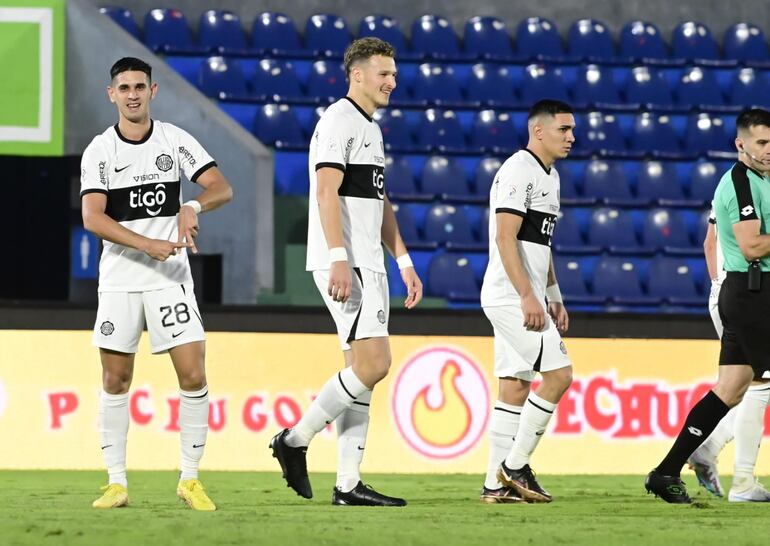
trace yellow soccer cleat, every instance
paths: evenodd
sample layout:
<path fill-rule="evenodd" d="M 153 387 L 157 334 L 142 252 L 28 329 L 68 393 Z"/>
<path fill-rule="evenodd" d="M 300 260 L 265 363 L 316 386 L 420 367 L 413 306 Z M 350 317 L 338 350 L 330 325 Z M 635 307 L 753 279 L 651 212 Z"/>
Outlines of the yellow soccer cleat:
<path fill-rule="evenodd" d="M 177 490 L 177 495 L 189 506 L 194 510 L 205 511 L 215 511 L 216 507 L 212 500 L 208 497 L 202 484 L 198 479 L 190 479 L 188 480 L 180 480 Z"/>
<path fill-rule="evenodd" d="M 95 508 L 100 508 L 105 509 L 122 507 L 127 505 L 129 501 L 127 490 L 124 486 L 120 484 L 113 483 L 100 488 L 104 493 L 101 497 L 95 500 L 91 505 Z"/>

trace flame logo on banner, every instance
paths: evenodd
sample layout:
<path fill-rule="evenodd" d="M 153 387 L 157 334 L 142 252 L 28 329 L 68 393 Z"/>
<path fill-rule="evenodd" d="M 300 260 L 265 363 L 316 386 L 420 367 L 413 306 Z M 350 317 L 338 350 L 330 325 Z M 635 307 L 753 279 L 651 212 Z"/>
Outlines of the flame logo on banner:
<path fill-rule="evenodd" d="M 432 459 L 448 459 L 458 457 L 474 447 L 485 430 L 490 408 L 488 385 L 484 374 L 475 362 L 457 349 L 445 347 L 432 347 L 413 356 L 399 370 L 392 395 L 392 407 L 398 430 L 408 445 L 419 454 Z"/>
<path fill-rule="evenodd" d="M 441 403 L 433 408 L 428 401 L 428 394 L 432 387 L 427 385 L 421 390 L 415 399 L 412 408 L 412 420 L 415 430 L 419 432 L 425 441 L 435 446 L 443 447 L 452 446 L 461 440 L 466 435 L 471 423 L 471 411 L 466 401 L 458 390 L 456 380 L 462 373 L 458 364 L 453 360 L 449 360 L 444 366 L 440 374 Z"/>

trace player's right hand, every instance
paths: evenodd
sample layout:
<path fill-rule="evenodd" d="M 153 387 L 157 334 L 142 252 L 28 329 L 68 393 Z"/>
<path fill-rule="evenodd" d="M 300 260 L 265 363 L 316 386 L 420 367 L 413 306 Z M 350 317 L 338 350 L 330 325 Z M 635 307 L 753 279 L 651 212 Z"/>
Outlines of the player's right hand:
<path fill-rule="evenodd" d="M 521 298 L 521 307 L 524 318 L 523 326 L 529 331 L 542 331 L 545 325 L 545 311 L 543 306 L 531 292 L 530 294 Z"/>
<path fill-rule="evenodd" d="M 328 294 L 332 297 L 333 301 L 340 302 L 346 302 L 350 296 L 352 288 L 352 273 L 347 261 L 336 261 L 331 264 L 329 277 Z"/>
<path fill-rule="evenodd" d="M 163 262 L 167 260 L 171 256 L 177 254 L 179 249 L 191 247 L 191 243 L 183 242 L 173 242 L 165 240 L 150 239 L 145 249 L 144 250 L 147 255 L 156 260 Z"/>

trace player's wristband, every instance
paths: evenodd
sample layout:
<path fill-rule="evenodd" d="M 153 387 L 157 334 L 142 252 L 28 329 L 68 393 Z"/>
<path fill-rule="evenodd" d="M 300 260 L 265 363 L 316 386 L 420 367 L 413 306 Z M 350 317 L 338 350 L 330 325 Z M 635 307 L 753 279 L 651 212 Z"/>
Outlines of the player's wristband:
<path fill-rule="evenodd" d="M 546 287 L 546 296 L 549 303 L 563 303 L 563 299 L 558 284 L 554 284 Z"/>
<path fill-rule="evenodd" d="M 200 214 L 202 209 L 202 204 L 198 201 L 193 199 L 186 202 L 181 205 L 184 206 L 188 206 L 190 207 L 194 210 L 196 214 Z"/>
<path fill-rule="evenodd" d="M 347 250 L 343 247 L 337 247 L 329 249 L 330 262 L 337 262 L 342 261 L 347 262 L 348 260 Z"/>
<path fill-rule="evenodd" d="M 397 258 L 396 261 L 400 270 L 410 267 L 414 267 L 413 263 L 408 253 L 406 253 Z"/>

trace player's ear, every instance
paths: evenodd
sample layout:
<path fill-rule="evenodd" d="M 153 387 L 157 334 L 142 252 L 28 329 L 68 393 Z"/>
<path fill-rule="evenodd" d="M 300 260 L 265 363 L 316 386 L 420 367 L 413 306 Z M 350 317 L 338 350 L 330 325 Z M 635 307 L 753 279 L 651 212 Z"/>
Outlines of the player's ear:
<path fill-rule="evenodd" d="M 108 97 L 111 103 L 115 103 L 114 95 L 114 91 L 112 87 L 113 86 L 108 86 L 106 90 L 107 92 Z"/>
<path fill-rule="evenodd" d="M 154 99 L 157 94 L 158 87 L 157 82 L 152 82 L 150 86 L 151 94 L 151 100 Z"/>
<path fill-rule="evenodd" d="M 735 139 L 735 144 L 736 148 L 739 152 L 743 152 L 744 150 L 744 144 L 745 146 L 743 139 L 739 136 L 738 135 Z"/>

